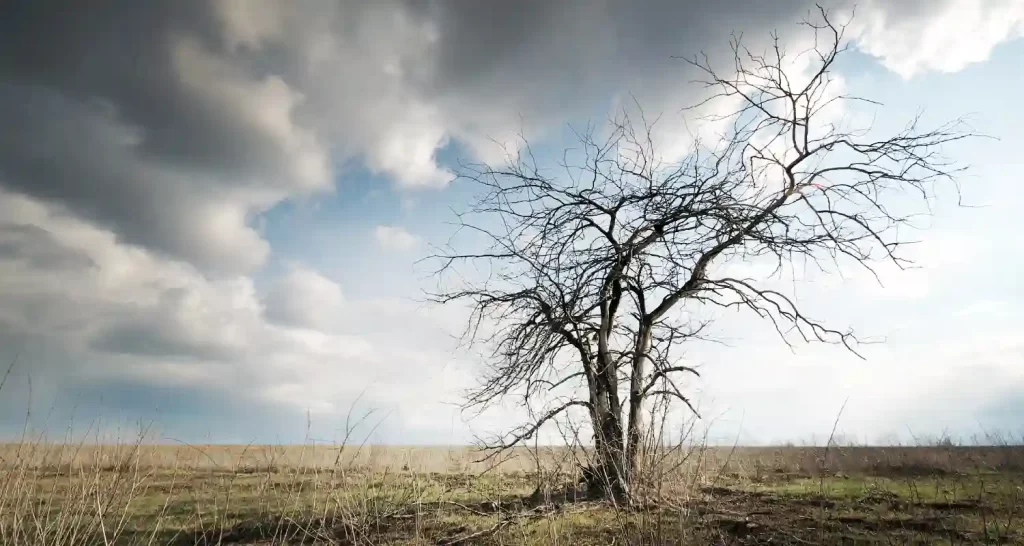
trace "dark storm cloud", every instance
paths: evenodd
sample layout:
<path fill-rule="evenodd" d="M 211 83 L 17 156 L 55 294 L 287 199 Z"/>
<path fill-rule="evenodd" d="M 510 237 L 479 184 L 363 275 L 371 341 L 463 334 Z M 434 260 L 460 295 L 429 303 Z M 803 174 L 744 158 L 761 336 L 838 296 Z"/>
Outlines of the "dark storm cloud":
<path fill-rule="evenodd" d="M 642 74 L 645 67 L 664 63 L 674 56 L 691 57 L 703 50 L 714 51 L 724 45 L 732 31 L 751 30 L 764 33 L 778 23 L 793 24 L 813 4 L 800 0 L 786 0 L 771 3 L 734 0 L 713 3 L 660 0 L 633 3 L 627 2 L 576 0 L 549 2 L 535 0 L 524 2 L 441 2 L 431 6 L 440 28 L 439 60 L 435 83 L 457 89 L 483 82 L 492 87 L 499 82 L 516 82 L 521 88 L 563 84 L 575 86 L 577 92 L 587 92 L 575 76 L 606 72 L 599 78 L 622 86 L 630 84 L 628 76 Z"/>
<path fill-rule="evenodd" d="M 217 21 L 208 2 L 114 2 L 103 9 L 81 3 L 12 2 L 5 5 L 0 27 L 0 117 L 5 121 L 0 137 L 0 183 L 14 190 L 69 206 L 76 213 L 115 230 L 124 240 L 219 269 L 244 269 L 263 260 L 267 248 L 245 225 L 247 213 L 273 204 L 289 190 L 326 183 L 319 172 L 303 171 L 304 153 L 315 153 L 314 142 L 292 149 L 282 143 L 293 127 L 264 127 L 258 108 L 286 108 L 292 99 L 284 83 L 219 62 L 215 55 L 224 50 Z M 230 108 L 233 94 L 244 102 L 247 92 L 254 99 L 276 100 L 278 104 L 253 104 L 248 110 Z"/>
<path fill-rule="evenodd" d="M 141 244 L 177 256 L 186 256 L 207 265 L 216 262 L 215 249 L 208 249 L 203 243 L 201 208 L 204 204 L 201 187 L 195 194 L 189 191 L 183 179 L 164 169 L 154 169 L 139 161 L 124 145 L 131 135 L 122 131 L 103 114 L 99 104 L 75 103 L 53 89 L 0 84 L 0 113 L 5 121 L 0 137 L 0 183 L 14 190 L 66 206 L 78 214 L 116 232 L 127 242 Z"/>
<path fill-rule="evenodd" d="M 503 105 L 504 114 L 523 115 L 527 121 L 592 115 L 615 93 L 633 92 L 649 107 L 671 114 L 691 101 L 686 85 L 691 75 L 684 61 L 672 57 L 692 58 L 703 50 L 715 57 L 727 47 L 730 33 L 748 31 L 751 43 L 763 43 L 770 28 L 797 23 L 813 4 L 803 0 L 695 2 L 659 0 L 635 2 L 573 0 L 562 2 L 438 2 L 427 9 L 438 23 L 440 39 L 436 71 L 432 75 L 433 93 L 465 105 L 467 95 L 475 113 L 484 118 L 494 114 L 484 112 L 491 102 Z"/>
<path fill-rule="evenodd" d="M 0 75 L 9 86 L 27 87 L 35 91 L 50 90 L 69 103 L 86 103 L 95 99 L 107 103 L 120 121 L 144 131 L 139 147 L 140 154 L 183 166 L 233 170 L 250 166 L 255 171 L 261 159 L 257 135 L 243 133 L 193 97 L 180 80 L 174 56 L 175 39 L 189 37 L 214 50 L 223 50 L 219 23 L 213 15 L 210 2 L 188 0 L 168 2 L 108 2 L 103 9 L 77 2 L 63 2 L 63 8 L 55 9 L 53 3 L 16 1 L 0 22 L 0 42 L 4 51 L 20 53 L 0 57 Z M 5 97 L 7 102 L 31 109 L 26 115 L 43 117 L 57 105 L 18 102 L 17 97 Z M 68 139 L 89 135 L 70 126 Z M 42 176 L 40 183 L 67 184 L 67 180 L 49 180 Z"/>
<path fill-rule="evenodd" d="M 573 120 L 605 115 L 611 99 L 630 91 L 655 114 L 671 114 L 691 102 L 686 64 L 671 57 L 725 51 L 731 31 L 744 32 L 753 45 L 766 41 L 770 28 L 792 28 L 813 6 L 808 0 L 695 2 L 590 0 L 506 2 L 281 2 L 261 0 L 110 2 L 100 8 L 85 2 L 5 2 L 0 23 L 0 152 L 0 185 L 71 208 L 72 212 L 115 232 L 120 239 L 211 269 L 244 273 L 264 263 L 271 249 L 253 227 L 253 216 L 296 194 L 333 186 L 334 166 L 355 158 L 409 186 L 439 186 L 451 178 L 433 157 L 452 137 L 466 142 L 474 152 L 495 151 L 489 137 L 505 139 L 512 130 L 539 134 Z M 924 6 L 912 0 L 892 11 L 908 18 Z"/>

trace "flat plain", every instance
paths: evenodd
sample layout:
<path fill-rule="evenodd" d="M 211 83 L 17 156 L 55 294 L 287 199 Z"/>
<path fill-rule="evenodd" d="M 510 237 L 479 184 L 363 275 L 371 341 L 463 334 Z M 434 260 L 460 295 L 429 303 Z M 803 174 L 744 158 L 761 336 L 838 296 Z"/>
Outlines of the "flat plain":
<path fill-rule="evenodd" d="M 1024 447 L 815 447 L 741 448 L 692 446 L 659 456 L 637 506 L 618 507 L 588 499 L 577 483 L 583 451 L 557 447 L 524 448 L 490 460 L 471 448 L 401 447 L 122 445 L 72 445 L 39 443 L 0 445 L 0 544 L 574 544 L 1004 544 L 1024 542 Z"/>

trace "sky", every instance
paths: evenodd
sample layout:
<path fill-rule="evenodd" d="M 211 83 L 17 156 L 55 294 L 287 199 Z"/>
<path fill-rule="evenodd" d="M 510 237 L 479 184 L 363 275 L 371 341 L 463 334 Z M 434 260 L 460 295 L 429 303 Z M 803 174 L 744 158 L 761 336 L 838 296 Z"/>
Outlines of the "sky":
<path fill-rule="evenodd" d="M 801 21 L 815 5 L 803 0 L 485 2 L 279 2 L 272 0 L 109 2 L 103 10 L 77 2 L 44 2 L 6 1 L 0 11 L 0 309 L 0 367 L 11 370 L 0 392 L 0 436 L 15 437 L 24 430 L 115 436 L 147 427 L 157 440 L 223 443 L 329 441 L 342 437 L 347 417 L 372 411 L 369 441 L 396 444 L 461 444 L 516 423 L 521 411 L 512 403 L 471 419 L 457 405 L 482 363 L 479 353 L 457 345 L 465 310 L 426 304 L 422 293 L 437 283 L 421 259 L 452 234 L 453 212 L 467 205 L 474 189 L 454 175 L 461 161 L 500 162 L 502 144 L 525 134 L 543 159 L 553 160 L 571 143 L 569 127 L 604 121 L 630 100 L 658 119 L 657 143 L 667 156 L 681 157 L 689 141 L 684 107 L 701 99 L 692 70 L 679 59 L 703 52 L 722 62 L 734 33 L 753 49 L 766 47 L 772 31 L 794 52 L 809 42 Z M 974 130 L 992 136 L 957 144 L 948 154 L 971 167 L 960 179 L 965 208 L 946 190 L 910 251 L 916 269 L 882 268 L 881 283 L 859 272 L 801 283 L 797 296 L 813 315 L 886 342 L 863 347 L 864 361 L 834 346 L 783 344 L 768 326 L 740 313 L 715 317 L 714 332 L 725 344 L 694 344 L 685 355 L 703 374 L 689 383 L 712 441 L 752 443 L 805 442 L 826 437 L 836 420 L 843 436 L 862 442 L 902 442 L 948 434 L 964 439 L 993 432 L 1024 434 L 1024 293 L 1016 279 L 1024 263 L 1024 239 L 1019 238 L 1024 111 L 1024 0 L 868 0 L 825 4 L 847 27 L 849 49 L 835 68 L 837 86 L 883 105 L 849 114 L 891 131 L 916 115 L 933 124 L 967 115 Z"/>

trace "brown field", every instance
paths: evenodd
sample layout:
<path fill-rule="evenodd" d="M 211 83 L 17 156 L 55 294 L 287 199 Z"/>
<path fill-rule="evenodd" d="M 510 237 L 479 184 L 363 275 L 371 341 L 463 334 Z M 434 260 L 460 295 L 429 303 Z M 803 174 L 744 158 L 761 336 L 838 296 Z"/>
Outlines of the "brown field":
<path fill-rule="evenodd" d="M 558 447 L 519 450 L 496 464 L 470 448 L 393 447 L 106 445 L 0 444 L 0 543 L 5 544 L 612 544 L 978 544 L 1020 543 L 1024 538 L 1024 447 L 908 447 L 752 448 L 696 447 L 673 452 L 649 466 L 649 487 L 640 506 L 625 508 L 587 501 L 574 485 L 580 452 Z"/>

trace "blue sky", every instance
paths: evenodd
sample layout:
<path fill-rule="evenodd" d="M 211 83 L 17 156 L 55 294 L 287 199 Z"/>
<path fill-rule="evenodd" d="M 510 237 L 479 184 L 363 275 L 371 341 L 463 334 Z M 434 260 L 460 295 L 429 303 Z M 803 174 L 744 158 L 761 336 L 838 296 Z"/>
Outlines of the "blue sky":
<path fill-rule="evenodd" d="M 455 406 L 481 364 L 479 354 L 455 346 L 465 312 L 424 304 L 421 293 L 435 282 L 422 258 L 451 234 L 452 211 L 466 206 L 475 188 L 451 176 L 459 161 L 497 161 L 497 145 L 523 131 L 546 162 L 572 144 L 567 126 L 604 121 L 631 93 L 649 115 L 661 114 L 656 137 L 665 150 L 685 150 L 683 107 L 700 99 L 683 62 L 670 57 L 705 52 L 720 61 L 735 30 L 753 47 L 763 47 L 773 28 L 794 52 L 807 42 L 798 23 L 812 4 L 790 0 L 771 6 L 735 0 L 719 4 L 587 2 L 504 4 L 203 2 L 124 3 L 113 17 L 86 17 L 70 32 L 71 17 L 12 2 L 0 24 L 2 48 L 18 53 L 0 61 L 0 117 L 7 119 L 0 138 L 0 364 L 15 363 L 0 396 L 0 433 L 18 435 L 27 415 L 37 430 L 128 431 L 145 421 L 166 441 L 279 442 L 337 438 L 347 412 L 375 409 L 381 422 L 372 441 L 402 444 L 469 442 L 475 434 L 506 428 L 518 419 L 514 403 L 467 422 Z M 804 281 L 797 289 L 802 305 L 830 323 L 887 340 L 864 349 L 865 361 L 830 346 L 784 345 L 766 325 L 739 315 L 716 316 L 715 333 L 730 345 L 694 344 L 685 357 L 703 370 L 690 386 L 715 440 L 757 443 L 808 440 L 826 435 L 845 400 L 840 431 L 863 442 L 903 440 L 946 432 L 964 438 L 987 431 L 1024 432 L 1024 296 L 1017 280 L 1024 253 L 1019 235 L 1024 114 L 1018 95 L 1024 84 L 1024 3 L 1011 0 L 918 2 L 860 2 L 848 31 L 851 48 L 835 70 L 844 91 L 884 103 L 874 111 L 850 107 L 850 116 L 874 116 L 875 131 L 892 130 L 919 113 L 927 124 L 968 115 L 973 128 L 997 139 L 976 139 L 948 149 L 950 156 L 973 167 L 961 179 L 964 201 L 978 208 L 958 208 L 952 192 L 942 193 L 912 255 L 919 269 L 881 271 L 884 287 L 861 274 Z M 850 5 L 839 1 L 830 7 L 845 18 Z"/>

